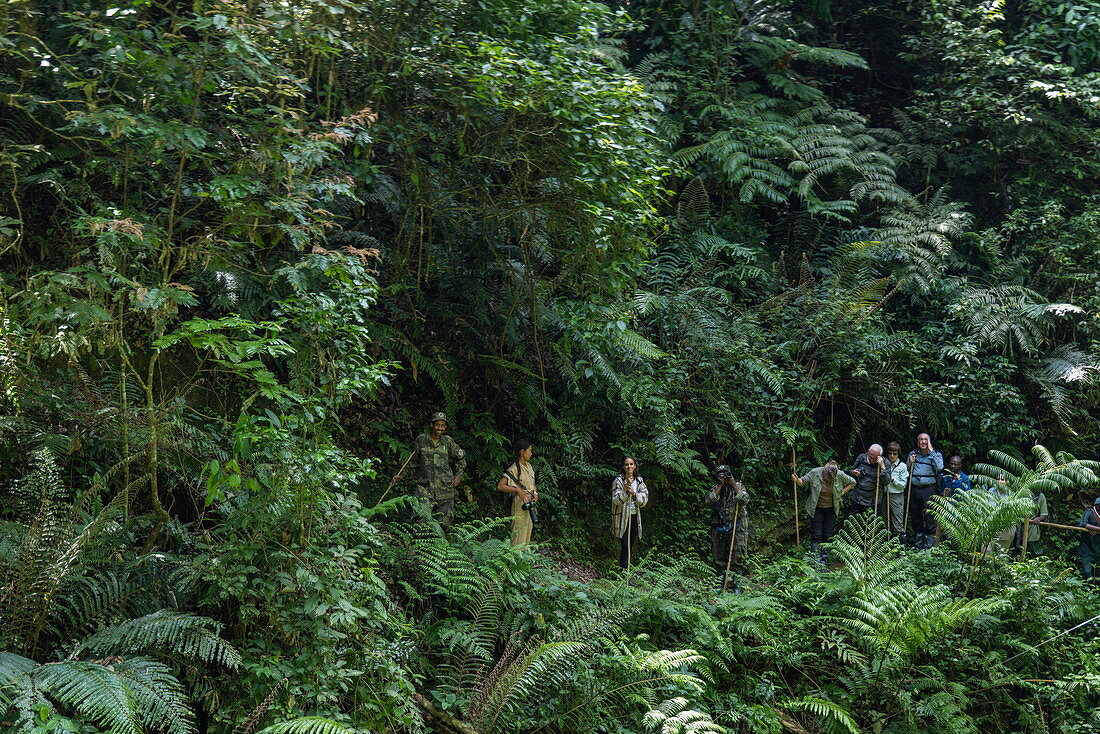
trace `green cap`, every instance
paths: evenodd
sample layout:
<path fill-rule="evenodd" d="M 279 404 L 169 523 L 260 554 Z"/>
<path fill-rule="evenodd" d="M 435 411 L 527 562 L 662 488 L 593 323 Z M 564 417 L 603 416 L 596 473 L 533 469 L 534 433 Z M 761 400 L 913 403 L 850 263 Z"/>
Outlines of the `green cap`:
<path fill-rule="evenodd" d="M 448 422 L 447 415 L 443 412 L 435 412 L 432 416 L 429 422 L 430 424 L 439 421 Z"/>

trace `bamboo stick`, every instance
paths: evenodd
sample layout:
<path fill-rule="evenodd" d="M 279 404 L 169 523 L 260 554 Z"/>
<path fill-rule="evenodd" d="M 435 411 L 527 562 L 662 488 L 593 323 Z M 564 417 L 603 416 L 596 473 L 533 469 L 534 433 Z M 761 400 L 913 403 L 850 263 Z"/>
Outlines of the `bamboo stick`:
<path fill-rule="evenodd" d="M 723 581 L 722 594 L 727 590 L 730 570 L 734 551 L 734 547 L 736 543 L 737 529 L 737 523 L 740 505 L 736 498 L 736 487 L 734 496 L 735 508 L 733 518 L 733 526 L 730 538 L 730 545 L 727 558 L 727 562 Z"/>
<path fill-rule="evenodd" d="M 792 479 L 792 489 L 796 542 L 796 546 L 800 546 L 800 521 L 798 497 L 797 482 Z M 793 474 L 797 474 L 795 449 L 792 446 L 791 453 L 791 465 Z"/>
<path fill-rule="evenodd" d="M 398 477 L 402 475 L 405 469 L 415 453 L 415 451 L 409 454 L 409 456 L 402 465 L 397 474 L 393 478 L 383 494 L 376 503 L 375 507 L 377 507 L 390 491 L 396 482 Z"/>
<path fill-rule="evenodd" d="M 1061 524 L 1046 522 L 1039 522 L 1038 525 L 1063 529 L 1080 531 L 1085 532 L 1092 532 L 1086 528 L 1079 526 L 1072 526 Z"/>

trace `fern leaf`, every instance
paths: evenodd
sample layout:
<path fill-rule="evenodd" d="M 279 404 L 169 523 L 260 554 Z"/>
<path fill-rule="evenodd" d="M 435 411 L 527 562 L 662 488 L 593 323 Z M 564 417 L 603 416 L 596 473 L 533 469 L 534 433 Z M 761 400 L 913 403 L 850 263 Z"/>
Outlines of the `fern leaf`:
<path fill-rule="evenodd" d="M 361 730 L 356 729 L 330 719 L 319 717 L 300 717 L 287 721 L 273 724 L 261 730 L 255 734 L 364 734 Z"/>

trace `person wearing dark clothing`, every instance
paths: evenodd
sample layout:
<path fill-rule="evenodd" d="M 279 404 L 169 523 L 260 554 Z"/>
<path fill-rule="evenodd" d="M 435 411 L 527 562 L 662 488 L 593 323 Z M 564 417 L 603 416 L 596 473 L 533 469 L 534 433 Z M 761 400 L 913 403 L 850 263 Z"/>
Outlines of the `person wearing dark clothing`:
<path fill-rule="evenodd" d="M 1079 553 L 1080 570 L 1084 578 L 1094 582 L 1100 579 L 1100 497 L 1098 497 L 1091 508 L 1085 511 L 1079 524 L 1088 533 L 1081 533 Z"/>
<path fill-rule="evenodd" d="M 956 492 L 970 492 L 970 478 L 963 470 L 963 461 L 961 456 L 956 454 L 947 460 L 947 473 L 943 475 L 943 497 L 954 497 Z"/>
<path fill-rule="evenodd" d="M 877 493 L 881 510 L 881 495 L 886 492 L 891 478 L 888 466 L 882 456 L 882 447 L 877 443 L 871 445 L 866 452 L 857 456 L 850 473 L 855 479 L 855 486 L 849 495 L 850 499 L 850 514 L 855 515 L 860 514 L 875 505 Z"/>
<path fill-rule="evenodd" d="M 731 542 L 733 543 L 733 552 L 731 568 L 739 573 L 743 570 L 745 557 L 747 550 L 747 536 L 748 528 L 747 505 L 749 496 L 740 481 L 735 480 L 729 466 L 723 464 L 716 469 L 716 482 L 711 488 L 706 497 L 706 502 L 712 505 L 711 529 L 711 546 L 713 563 L 718 574 L 724 574 L 727 562 L 730 558 Z"/>
<path fill-rule="evenodd" d="M 908 462 L 911 478 L 911 493 L 910 497 L 912 530 L 914 546 L 921 549 L 931 548 L 933 541 L 936 527 L 934 519 L 927 510 L 928 500 L 941 488 L 940 473 L 944 466 L 942 453 L 934 450 L 929 434 L 923 433 L 917 437 L 917 448 L 909 453 Z"/>

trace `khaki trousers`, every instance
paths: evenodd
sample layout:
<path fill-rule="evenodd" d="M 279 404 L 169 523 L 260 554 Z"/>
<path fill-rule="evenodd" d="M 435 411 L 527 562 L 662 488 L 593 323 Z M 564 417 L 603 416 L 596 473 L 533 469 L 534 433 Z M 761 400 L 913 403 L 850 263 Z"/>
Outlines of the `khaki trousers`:
<path fill-rule="evenodd" d="M 525 546 L 530 543 L 532 531 L 532 525 L 529 511 L 522 509 L 523 501 L 518 494 L 513 497 L 511 513 L 512 517 L 511 540 L 511 546 Z"/>

